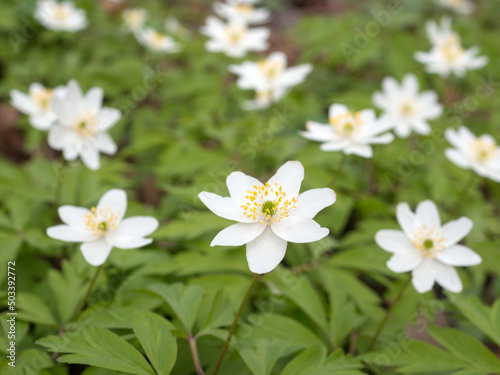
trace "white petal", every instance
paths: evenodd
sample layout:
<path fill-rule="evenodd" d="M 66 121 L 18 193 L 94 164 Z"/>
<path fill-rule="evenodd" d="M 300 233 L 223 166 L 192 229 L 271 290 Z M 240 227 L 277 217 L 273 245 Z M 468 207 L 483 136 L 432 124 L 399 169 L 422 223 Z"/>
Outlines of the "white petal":
<path fill-rule="evenodd" d="M 52 149 L 59 150 L 67 148 L 71 148 L 74 146 L 76 139 L 75 135 L 72 129 L 59 125 L 54 125 L 50 130 L 48 136 L 47 141 L 49 145 Z"/>
<path fill-rule="evenodd" d="M 430 200 L 426 200 L 420 203 L 419 203 L 416 209 L 416 217 L 421 225 L 425 225 L 429 227 L 435 226 L 436 228 L 440 228 L 441 222 L 438 210 L 434 202 Z"/>
<path fill-rule="evenodd" d="M 333 140 L 327 141 L 327 142 L 320 145 L 320 149 L 327 152 L 330 151 L 337 151 L 344 150 L 349 147 L 350 143 L 350 141 L 346 139 L 341 139 L 337 140 Z"/>
<path fill-rule="evenodd" d="M 420 293 L 424 293 L 432 289 L 433 286 L 436 279 L 436 277 L 432 263 L 434 261 L 426 257 L 420 264 L 419 266 L 415 268 L 412 272 L 412 282 L 416 290 Z"/>
<path fill-rule="evenodd" d="M 414 232 L 416 228 L 416 216 L 411 210 L 407 202 L 402 203 L 398 203 L 396 211 L 397 220 L 407 237 L 412 241 L 414 237 Z"/>
<path fill-rule="evenodd" d="M 263 233 L 255 239 L 247 244 L 246 249 L 246 254 L 249 267 L 252 272 L 259 274 L 263 274 L 272 271 L 281 261 L 284 257 L 286 252 L 287 241 L 283 240 L 280 237 L 276 236 L 268 225 Z"/>
<path fill-rule="evenodd" d="M 415 75 L 413 74 L 407 74 L 403 79 L 402 85 L 403 87 L 403 91 L 406 95 L 410 96 L 414 96 L 418 94 L 419 88 L 419 83 Z"/>
<path fill-rule="evenodd" d="M 349 111 L 348 107 L 342 104 L 332 104 L 329 108 L 329 118 L 336 117 L 340 115 L 342 115 Z"/>
<path fill-rule="evenodd" d="M 99 111 L 96 120 L 98 124 L 99 130 L 104 131 L 105 131 L 112 127 L 121 117 L 121 113 L 118 109 L 105 107 Z"/>
<path fill-rule="evenodd" d="M 84 220 L 86 215 L 90 213 L 88 209 L 80 207 L 73 206 L 67 205 L 59 207 L 58 212 L 59 216 L 64 223 L 70 225 L 74 227 L 80 227 L 84 228 L 85 224 Z"/>
<path fill-rule="evenodd" d="M 394 272 L 399 273 L 407 272 L 412 270 L 419 266 L 423 259 L 422 255 L 418 251 L 414 251 L 406 254 L 405 255 L 395 254 L 388 260 L 386 264 L 388 268 Z"/>
<path fill-rule="evenodd" d="M 117 146 L 109 134 L 105 132 L 99 132 L 96 136 L 95 138 L 97 138 L 95 142 L 98 149 L 102 152 L 106 154 L 111 155 L 115 154 L 117 150 Z"/>
<path fill-rule="evenodd" d="M 92 241 L 97 238 L 90 232 L 70 226 L 66 225 L 58 225 L 47 228 L 47 235 L 52 238 L 63 241 L 70 242 L 81 242 Z"/>
<path fill-rule="evenodd" d="M 376 233 L 375 238 L 376 243 L 384 250 L 392 253 L 401 255 L 416 252 L 418 252 L 415 247 L 405 234 L 401 231 L 397 230 L 381 230 Z"/>
<path fill-rule="evenodd" d="M 445 156 L 453 163 L 459 167 L 466 169 L 469 169 L 471 166 L 470 161 L 461 153 L 455 149 L 449 148 L 445 150 Z"/>
<path fill-rule="evenodd" d="M 297 197 L 299 194 L 301 183 L 304 177 L 304 169 L 302 165 L 299 161 L 289 161 L 279 168 L 275 175 L 269 179 L 268 183 L 272 186 L 276 184 L 283 187 L 283 189 L 287 194 L 288 198 Z"/>
<path fill-rule="evenodd" d="M 435 272 L 436 282 L 442 286 L 445 289 L 452 292 L 457 293 L 462 291 L 462 283 L 460 279 L 456 270 L 451 266 L 442 263 L 438 261 L 434 261 L 433 268 L 434 266 Z"/>
<path fill-rule="evenodd" d="M 243 209 L 237 204 L 233 198 L 226 197 L 222 197 L 216 194 L 208 192 L 202 191 L 198 196 L 208 209 L 218 216 L 222 217 L 226 219 L 231 220 L 248 223 L 254 222 L 251 218 L 246 217 L 243 213 Z"/>
<path fill-rule="evenodd" d="M 100 167 L 100 155 L 98 149 L 93 145 L 92 145 L 88 142 L 87 142 L 82 145 L 82 147 L 80 151 L 80 156 L 83 162 L 89 169 L 94 170 L 98 170 Z"/>
<path fill-rule="evenodd" d="M 95 266 L 99 266 L 103 264 L 106 260 L 111 252 L 112 246 L 106 242 L 102 239 L 94 241 L 85 243 L 81 245 L 80 249 L 86 261 L 91 265 Z"/>
<path fill-rule="evenodd" d="M 149 238 L 135 237 L 136 238 L 128 237 L 130 238 L 125 238 L 107 237 L 106 242 L 115 247 L 122 249 L 134 249 L 142 247 L 152 243 L 153 239 Z"/>
<path fill-rule="evenodd" d="M 298 133 L 308 139 L 316 141 L 325 142 L 337 138 L 337 136 L 334 129 L 332 125 L 326 124 L 322 124 L 317 122 L 311 121 L 307 121 L 306 126 L 307 131 L 302 131 Z"/>
<path fill-rule="evenodd" d="M 437 254 L 436 257 L 439 261 L 451 266 L 471 266 L 480 264 L 482 262 L 482 258 L 475 252 L 469 248 L 465 246 L 461 245 L 455 245 Z"/>
<path fill-rule="evenodd" d="M 344 153 L 348 155 L 350 154 L 354 154 L 365 158 L 371 158 L 373 155 L 372 147 L 369 145 L 359 145 L 353 144 L 345 148 Z"/>
<path fill-rule="evenodd" d="M 16 109 L 25 114 L 30 114 L 37 111 L 36 105 L 33 102 L 29 96 L 15 89 L 10 91 L 11 99 L 11 103 Z"/>
<path fill-rule="evenodd" d="M 68 103 L 67 104 L 71 109 L 73 114 L 82 112 L 84 110 L 83 105 L 83 96 L 79 85 L 76 80 L 70 80 L 67 85 L 67 94 L 64 100 Z M 57 97 L 53 97 L 53 101 L 58 98 Z"/>
<path fill-rule="evenodd" d="M 107 207 L 109 207 L 117 217 L 117 222 L 120 223 L 126 211 L 127 207 L 127 196 L 124 190 L 118 189 L 111 189 L 104 194 L 99 201 L 96 207 L 97 212 L 98 211 Z"/>
<path fill-rule="evenodd" d="M 57 116 L 58 122 L 66 125 L 70 125 L 74 119 L 76 113 L 76 109 L 72 108 L 66 96 L 53 95 L 51 99 L 51 109 L 53 113 Z"/>
<path fill-rule="evenodd" d="M 386 133 L 381 135 L 380 135 L 371 139 L 370 138 L 370 143 L 375 144 L 386 144 L 391 143 L 394 139 L 394 135 L 391 133 Z"/>
<path fill-rule="evenodd" d="M 103 91 L 100 87 L 94 87 L 90 89 L 86 92 L 85 98 L 86 110 L 94 114 L 97 114 L 101 108 L 102 103 L 103 99 Z"/>
<path fill-rule="evenodd" d="M 307 243 L 317 241 L 327 236 L 329 232 L 328 228 L 323 228 L 317 223 L 314 220 L 305 218 L 303 219 L 294 217 L 284 218 L 281 222 L 275 222 L 271 224 L 272 231 L 281 238 L 286 241 L 297 243 Z"/>
<path fill-rule="evenodd" d="M 144 237 L 149 235 L 153 233 L 158 228 L 159 224 L 158 220 L 156 218 L 148 216 L 135 216 L 122 220 L 117 229 L 111 233 L 107 238 L 111 237 L 119 239 L 128 239 L 138 237 Z"/>
<path fill-rule="evenodd" d="M 335 192 L 331 189 L 327 188 L 321 188 L 319 189 L 312 189 L 302 193 L 298 196 L 295 209 L 290 209 L 289 212 L 290 216 L 304 218 L 312 218 L 316 216 L 318 212 L 327 207 L 333 204 L 336 200 L 336 196 Z"/>
<path fill-rule="evenodd" d="M 262 186 L 263 184 L 258 180 L 241 172 L 233 172 L 227 177 L 226 182 L 231 198 L 239 205 L 247 203 L 247 198 L 244 197 L 248 195 L 248 190 L 254 190 L 254 186 Z"/>
<path fill-rule="evenodd" d="M 258 222 L 253 223 L 240 223 L 234 224 L 226 228 L 220 232 L 216 236 L 211 243 L 210 246 L 240 246 L 248 243 L 253 240 L 258 236 L 262 234 L 265 229 L 267 224 L 261 224 Z"/>
<path fill-rule="evenodd" d="M 462 218 L 446 223 L 441 229 L 441 234 L 446 240 L 444 246 L 448 247 L 453 245 L 457 243 L 469 233 L 473 227 L 473 223 L 471 219 L 464 217 L 460 217 Z"/>

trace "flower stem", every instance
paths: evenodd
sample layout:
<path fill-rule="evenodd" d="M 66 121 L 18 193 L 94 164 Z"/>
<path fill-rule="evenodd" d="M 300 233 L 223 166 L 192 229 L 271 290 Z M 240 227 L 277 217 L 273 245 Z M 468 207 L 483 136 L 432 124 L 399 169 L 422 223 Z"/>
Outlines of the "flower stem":
<path fill-rule="evenodd" d="M 96 281 L 102 266 L 98 266 L 94 275 L 92 279 L 91 280 L 86 293 L 79 306 L 75 314 L 74 319 L 75 321 L 78 318 L 82 311 Z"/>
<path fill-rule="evenodd" d="M 342 170 L 344 165 L 347 158 L 347 154 L 343 154 L 341 159 L 335 172 L 328 186 L 333 186 L 338 178 Z"/>
<path fill-rule="evenodd" d="M 396 297 L 389 308 L 387 310 L 385 315 L 383 319 L 379 325 L 374 336 L 373 337 L 369 345 L 367 350 L 370 351 L 372 350 L 379 336 L 387 322 L 393 309 L 395 306 L 399 301 L 403 295 L 405 291 L 409 285 L 411 281 L 411 273 L 401 288 Z"/>
<path fill-rule="evenodd" d="M 190 347 L 192 356 L 196 371 L 197 375 L 204 375 L 204 374 L 200 361 L 197 349 L 196 341 L 196 337 L 194 336 L 189 336 L 188 340 Z"/>
<path fill-rule="evenodd" d="M 220 355 L 217 363 L 212 375 L 216 375 L 217 374 L 222 363 L 226 352 L 229 346 L 229 344 L 234 333 L 238 322 L 243 310 L 246 303 L 250 295 L 252 290 L 256 283 L 260 275 L 258 274 L 254 274 L 253 278 L 249 287 L 241 303 L 236 315 L 229 332 L 223 348 Z"/>
<path fill-rule="evenodd" d="M 58 207 L 60 203 L 61 198 L 62 186 L 64 177 L 65 169 L 65 163 L 62 163 L 60 167 L 59 168 L 57 175 L 55 193 L 53 206 L 54 204 L 54 217 L 56 220 L 58 215 L 57 213 Z"/>
<path fill-rule="evenodd" d="M 457 211 L 460 205 L 466 196 L 467 193 L 472 186 L 477 177 L 477 175 L 472 169 L 471 172 L 463 187 L 460 192 L 456 201 L 453 207 L 453 212 Z"/>

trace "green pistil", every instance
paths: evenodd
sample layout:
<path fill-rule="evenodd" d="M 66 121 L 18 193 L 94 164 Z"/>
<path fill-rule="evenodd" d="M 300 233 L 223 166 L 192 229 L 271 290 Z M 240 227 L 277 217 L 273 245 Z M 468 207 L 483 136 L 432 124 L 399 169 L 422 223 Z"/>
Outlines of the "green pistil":
<path fill-rule="evenodd" d="M 426 239 L 423 243 L 424 248 L 428 250 L 432 248 L 433 248 L 434 245 L 433 240 L 429 239 Z"/>
<path fill-rule="evenodd" d="M 266 215 L 268 215 L 272 217 L 275 214 L 276 210 L 277 207 L 275 203 L 271 201 L 266 201 L 266 202 L 262 204 L 262 213 Z"/>
<path fill-rule="evenodd" d="M 351 134 L 352 133 L 354 129 L 354 125 L 350 122 L 349 122 L 344 125 L 344 132 L 348 134 Z"/>
<path fill-rule="evenodd" d="M 109 227 L 108 223 L 105 221 L 98 224 L 98 229 L 102 232 L 106 233 L 108 231 Z"/>

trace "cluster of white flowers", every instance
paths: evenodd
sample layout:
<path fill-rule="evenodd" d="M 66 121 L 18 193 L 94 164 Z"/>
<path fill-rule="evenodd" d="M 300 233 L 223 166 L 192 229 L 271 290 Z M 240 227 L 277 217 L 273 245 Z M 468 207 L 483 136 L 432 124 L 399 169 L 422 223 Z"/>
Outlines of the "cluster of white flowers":
<path fill-rule="evenodd" d="M 38 83 L 31 83 L 28 96 L 16 90 L 11 91 L 11 104 L 20 111 L 28 115 L 31 125 L 36 129 L 49 131 L 48 140 L 49 146 L 56 150 L 62 150 L 65 160 L 74 160 L 79 156 L 87 167 L 93 170 L 99 169 L 100 165 L 99 151 L 111 155 L 116 153 L 117 146 L 107 132 L 121 117 L 120 111 L 113 108 L 102 107 L 103 95 L 103 89 L 94 86 L 84 96 L 76 80 L 72 80 L 65 86 L 59 86 L 52 90 L 46 88 Z"/>
<path fill-rule="evenodd" d="M 85 11 L 76 7 L 72 1 L 65 1 L 59 2 L 55 0 L 39 0 L 34 15 L 35 19 L 42 25 L 48 29 L 55 31 L 61 31 L 74 32 L 79 31 L 87 27 L 88 23 L 87 17 Z"/>

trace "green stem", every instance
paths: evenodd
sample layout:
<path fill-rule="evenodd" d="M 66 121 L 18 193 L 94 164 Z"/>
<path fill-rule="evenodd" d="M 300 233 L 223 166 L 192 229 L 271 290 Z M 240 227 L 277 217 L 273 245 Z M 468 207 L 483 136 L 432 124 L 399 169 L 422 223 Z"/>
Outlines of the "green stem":
<path fill-rule="evenodd" d="M 226 352 L 229 346 L 229 344 L 234 333 L 238 322 L 241 315 L 252 290 L 254 287 L 260 275 L 258 274 L 254 274 L 253 278 L 249 287 L 241 303 L 236 315 L 229 332 L 223 348 L 220 355 L 217 363 L 212 375 L 216 375 L 217 374 L 222 363 Z"/>
<path fill-rule="evenodd" d="M 96 271 L 88 287 L 87 291 L 78 308 L 75 314 L 74 319 L 75 321 L 79 317 L 85 305 L 95 283 L 102 267 L 102 265 L 97 267 Z"/>
<path fill-rule="evenodd" d="M 338 166 L 328 186 L 333 186 L 338 178 L 342 170 L 344 165 L 347 158 L 347 154 L 343 154 Z"/>
<path fill-rule="evenodd" d="M 411 281 L 411 273 L 401 288 L 399 292 L 391 305 L 387 310 L 385 315 L 383 319 L 379 325 L 374 336 L 373 337 L 369 345 L 367 350 L 370 351 L 372 350 L 379 336 L 387 322 L 395 306 L 399 301 L 403 295 L 405 291 L 409 285 Z"/>
<path fill-rule="evenodd" d="M 453 207 L 453 212 L 457 211 L 461 203 L 464 199 L 466 196 L 466 194 L 469 190 L 473 184 L 477 177 L 477 175 L 472 169 L 469 175 L 469 176 L 460 192 L 456 201 Z"/>
<path fill-rule="evenodd" d="M 192 356 L 196 371 L 197 375 L 204 375 L 204 374 L 200 361 L 197 349 L 196 341 L 196 337 L 192 336 L 189 336 L 188 340 L 190 347 Z"/>
<path fill-rule="evenodd" d="M 62 190 L 63 178 L 64 180 L 65 166 L 67 166 L 63 163 L 59 169 L 58 172 L 56 182 L 56 186 L 54 198 L 54 216 L 57 220 L 57 211 L 60 203 Z"/>

